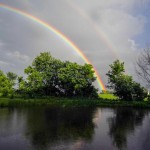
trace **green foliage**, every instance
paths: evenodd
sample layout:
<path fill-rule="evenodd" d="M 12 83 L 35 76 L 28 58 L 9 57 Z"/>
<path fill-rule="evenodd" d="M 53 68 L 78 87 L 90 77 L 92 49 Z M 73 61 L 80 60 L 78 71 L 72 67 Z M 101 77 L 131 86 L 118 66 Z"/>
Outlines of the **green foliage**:
<path fill-rule="evenodd" d="M 10 78 L 6 78 L 8 77 L 0 70 L 0 92 L 1 96 L 8 96 L 12 94 L 13 92 L 13 87 L 12 89 L 13 84 L 12 83 L 9 79 Z"/>
<path fill-rule="evenodd" d="M 114 63 L 110 65 L 111 71 L 110 69 L 106 75 L 108 76 L 108 88 L 112 89 L 114 90 L 114 94 L 120 98 L 120 99 L 129 101 L 134 100 L 144 100 L 145 96 L 146 98 L 146 93 L 144 88 L 140 86 L 140 84 L 133 81 L 132 77 L 124 74 L 125 70 L 124 67 L 124 63 L 122 63 L 118 60 L 117 60 L 113 62 Z"/>
<path fill-rule="evenodd" d="M 17 75 L 16 74 L 12 72 L 8 72 L 7 75 L 7 77 L 12 84 L 15 85 L 15 80 L 17 79 Z"/>
<path fill-rule="evenodd" d="M 139 101 L 140 100 L 144 100 L 147 96 L 147 91 L 144 87 L 140 87 L 142 86 L 138 83 L 134 82 L 134 86 L 133 91 L 134 95 L 133 95 L 135 100 Z"/>
<path fill-rule="evenodd" d="M 64 107 L 77 106 L 88 106 L 93 107 L 98 106 L 102 107 L 102 106 L 106 107 L 123 106 L 129 107 L 146 108 L 150 108 L 150 103 L 147 101 L 130 101 L 132 102 L 124 101 L 104 99 L 95 99 L 79 98 L 73 98 L 55 97 L 47 97 L 49 98 L 32 99 L 28 99 L 30 98 L 23 100 L 25 99 L 19 98 L 15 98 L 12 100 L 9 98 L 0 98 L 0 107 L 14 107 L 31 106 L 60 106 Z"/>
<path fill-rule="evenodd" d="M 91 65 L 86 64 L 83 66 L 76 64 L 78 63 L 65 62 L 64 65 L 65 63 L 64 67 L 59 70 L 59 72 L 58 77 L 61 83 L 62 91 L 64 91 L 65 94 L 67 94 L 67 96 L 72 96 L 72 95 L 88 97 L 95 97 L 97 95 L 97 91 L 92 85 L 93 82 L 95 81 L 94 72 Z"/>
<path fill-rule="evenodd" d="M 68 61 L 64 62 L 63 62 L 58 59 L 56 59 L 49 54 L 51 53 L 45 52 L 44 52 L 35 58 L 31 66 L 30 66 L 25 69 L 25 73 L 27 74 L 27 79 L 25 82 L 24 80 L 20 81 L 20 83 L 19 87 L 21 91 L 24 91 L 24 93 L 29 95 L 30 97 L 43 96 L 73 96 L 94 97 L 98 97 L 97 91 L 92 84 L 96 79 L 94 76 L 94 72 L 92 66 L 88 64 L 83 65 L 83 66 L 76 63 L 72 63 Z"/>
<path fill-rule="evenodd" d="M 121 74 L 122 76 L 125 71 L 124 67 L 124 63 L 122 61 L 122 63 L 118 60 L 117 60 L 112 63 L 114 64 L 109 65 L 111 69 L 111 71 L 110 69 L 106 75 L 108 76 L 108 85 L 109 83 L 108 88 L 113 89 L 114 89 L 115 85 L 116 81 L 117 82 L 119 76 L 120 78 Z"/>

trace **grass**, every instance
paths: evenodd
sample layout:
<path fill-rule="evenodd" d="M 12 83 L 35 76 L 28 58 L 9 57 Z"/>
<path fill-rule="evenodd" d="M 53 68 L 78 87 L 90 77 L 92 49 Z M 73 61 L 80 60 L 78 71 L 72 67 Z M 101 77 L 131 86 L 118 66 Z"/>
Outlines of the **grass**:
<path fill-rule="evenodd" d="M 19 107 L 42 106 L 60 106 L 64 107 L 73 106 L 88 106 L 93 107 L 97 106 L 106 107 L 116 107 L 120 106 L 125 107 L 133 107 L 146 108 L 150 108 L 150 102 L 146 101 L 141 101 L 141 102 L 136 101 L 130 102 L 126 101 L 122 101 L 111 99 L 107 99 L 110 98 L 110 95 L 107 95 L 106 99 L 101 99 L 93 100 L 81 98 L 75 99 L 52 97 L 47 98 L 43 99 L 25 99 L 17 98 L 13 99 L 5 98 L 0 98 L 0 107 Z"/>
<path fill-rule="evenodd" d="M 101 93 L 100 95 L 99 93 L 99 97 L 103 99 L 116 100 L 118 99 L 118 97 L 112 94 L 106 93 Z"/>

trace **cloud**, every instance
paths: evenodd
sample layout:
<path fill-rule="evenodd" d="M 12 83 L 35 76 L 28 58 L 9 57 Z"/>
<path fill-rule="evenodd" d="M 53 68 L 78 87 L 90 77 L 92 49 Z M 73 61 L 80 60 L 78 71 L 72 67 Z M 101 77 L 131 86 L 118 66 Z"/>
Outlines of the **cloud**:
<path fill-rule="evenodd" d="M 87 2 L 87 0 L 81 0 L 83 1 L 77 0 L 72 0 L 75 2 L 79 5 L 83 7 L 84 9 L 88 11 L 88 10 L 92 10 L 94 8 L 98 8 L 98 7 L 102 9 L 110 8 L 119 9 L 124 10 L 122 9 L 129 10 L 130 10 L 134 8 L 141 7 L 142 5 L 142 7 L 148 3 L 150 1 L 148 0 L 124 0 L 126 1 L 122 0 L 111 0 L 107 1 L 103 0 L 92 0 L 92 4 L 91 2 Z"/>
<path fill-rule="evenodd" d="M 138 49 L 138 45 L 134 40 L 130 39 L 128 39 L 128 41 L 130 45 L 129 48 L 130 46 L 132 50 L 135 51 Z"/>
<path fill-rule="evenodd" d="M 97 20 L 97 22 L 104 31 L 106 33 L 109 35 L 115 36 L 116 38 L 120 38 L 120 37 L 124 38 L 129 37 L 133 37 L 141 33 L 142 33 L 145 22 L 146 22 L 144 16 L 133 16 L 132 14 L 128 14 L 127 12 L 121 10 L 107 9 L 105 10 L 97 10 L 97 12 L 95 11 L 99 17 Z"/>
<path fill-rule="evenodd" d="M 140 43 L 136 43 L 135 38 L 139 36 L 143 33 L 146 23 L 147 25 L 148 19 L 144 15 L 138 11 L 138 14 L 136 10 L 140 10 L 144 9 L 149 1 L 148 0 L 142 1 L 144 0 L 128 0 L 124 1 L 116 0 L 106 1 L 102 1 L 94 0 L 91 4 L 84 1 L 81 2 L 77 1 L 77 5 L 81 7 L 90 16 L 93 23 L 97 25 L 102 32 L 106 35 L 106 38 L 114 51 L 115 51 L 115 55 L 118 55 L 120 60 L 125 62 L 125 66 L 127 74 L 133 75 L 137 81 L 137 77 L 135 71 L 135 64 L 137 56 L 137 51 L 140 47 Z M 107 58 L 108 51 L 103 51 L 103 55 L 98 59 L 98 53 L 96 54 L 92 60 L 99 72 L 102 76 L 103 81 L 107 82 L 107 80 L 105 74 L 108 70 L 108 65 L 114 61 L 112 56 L 108 57 Z M 89 58 L 91 58 L 90 55 Z M 103 48 L 106 49 L 108 48 Z"/>
<path fill-rule="evenodd" d="M 14 72 L 14 69 L 12 69 L 15 66 L 12 62 L 10 63 L 11 62 L 3 61 L 3 60 L 0 60 L 0 70 L 4 71 L 4 72 L 13 71 Z M 8 70 L 7 70 L 8 69 Z M 12 69 L 12 70 L 11 69 Z"/>
<path fill-rule="evenodd" d="M 11 64 L 7 62 L 1 61 L 0 62 L 0 66 L 3 67 L 10 66 Z"/>
<path fill-rule="evenodd" d="M 4 44 L 5 46 L 4 41 L 3 43 L 0 39 L 0 51 L 2 51 Z"/>
<path fill-rule="evenodd" d="M 15 52 L 10 52 L 6 53 L 6 56 L 10 59 L 15 59 L 16 60 L 24 63 L 29 61 L 30 60 L 29 56 L 22 54 L 18 51 L 13 51 Z"/>
<path fill-rule="evenodd" d="M 0 4 L 1 3 L 12 6 L 13 7 L 19 7 L 19 8 L 28 10 L 29 9 L 31 5 L 30 0 L 21 1 L 17 0 L 9 1 L 11 0 L 0 0 Z"/>
<path fill-rule="evenodd" d="M 127 72 L 134 75 L 134 66 L 133 62 L 136 56 L 136 50 L 140 47 L 140 43 L 136 43 L 136 38 L 143 34 L 145 26 L 148 22 L 148 19 L 142 11 L 148 4 L 149 0 L 92 0 L 92 2 L 87 0 L 69 0 L 69 4 L 67 0 L 61 1 L 50 1 L 46 0 L 44 3 L 40 0 L 25 1 L 15 0 L 13 2 L 4 0 L 0 0 L 0 2 L 4 3 L 22 10 L 31 14 L 54 26 L 62 32 L 79 47 L 92 63 L 101 75 L 103 80 L 106 84 L 107 80 L 105 75 L 111 63 L 116 59 L 116 56 L 123 61 L 125 61 Z M 40 25 L 26 18 L 11 12 L 0 10 L 0 17 L 2 21 L 0 28 L 2 44 L 4 43 L 4 45 L 0 45 L 0 49 L 3 53 L 0 57 L 0 61 L 8 62 L 15 64 L 14 71 L 20 72 L 31 63 L 31 60 L 39 54 L 42 50 L 51 51 L 52 56 L 65 60 L 75 61 L 83 64 L 82 58 L 67 44 L 60 38 Z M 97 28 L 102 31 L 105 35 L 99 34 L 95 28 Z M 75 7 L 70 6 L 71 2 Z M 11 68 L 6 67 L 7 70 Z M 38 10 L 42 8 L 42 11 Z"/>

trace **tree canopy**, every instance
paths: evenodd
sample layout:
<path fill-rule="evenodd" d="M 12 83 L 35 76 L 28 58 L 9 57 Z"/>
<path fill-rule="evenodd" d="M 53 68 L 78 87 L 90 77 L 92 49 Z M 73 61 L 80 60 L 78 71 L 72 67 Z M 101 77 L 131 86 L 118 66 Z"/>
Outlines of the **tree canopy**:
<path fill-rule="evenodd" d="M 17 78 L 17 75 L 16 74 L 12 72 L 8 72 L 7 75 L 7 77 L 12 84 L 13 85 L 15 85 L 15 82 Z"/>
<path fill-rule="evenodd" d="M 32 96 L 76 96 L 93 97 L 98 97 L 97 90 L 92 84 L 97 79 L 94 77 L 94 73 L 92 65 L 89 64 L 81 65 L 67 61 L 64 62 L 51 56 L 49 52 L 43 52 L 33 60 L 32 65 L 27 67 L 25 70 L 26 76 L 27 74 L 27 78 L 26 80 L 22 80 L 19 85 L 21 91 L 22 90 L 29 95 Z"/>
<path fill-rule="evenodd" d="M 62 61 L 51 56 L 50 52 L 43 52 L 33 60 L 32 64 L 25 68 L 24 71 L 26 75 L 26 80 L 21 76 L 17 76 L 14 72 L 9 72 L 5 74 L 0 70 L 0 96 L 7 96 L 9 95 L 13 97 L 14 93 L 19 96 L 28 97 L 32 98 L 33 97 L 46 97 L 53 96 L 76 97 L 98 98 L 98 90 L 93 86 L 93 82 L 97 79 L 94 75 L 94 70 L 91 64 L 80 65 L 74 62 L 66 61 Z M 147 95 L 146 90 L 138 83 L 133 80 L 132 76 L 125 74 L 124 62 L 119 62 L 121 61 L 117 60 L 110 65 L 110 69 L 107 74 L 108 80 L 108 88 L 112 90 L 115 95 L 121 99 L 130 101 L 135 100 L 143 100 Z"/>
<path fill-rule="evenodd" d="M 7 96 L 13 93 L 13 85 L 11 81 L 9 79 L 3 72 L 3 71 L 0 70 L 0 95 L 3 96 Z"/>
<path fill-rule="evenodd" d="M 133 80 L 131 76 L 125 74 L 124 63 L 125 62 L 119 62 L 121 61 L 117 60 L 113 62 L 114 63 L 110 65 L 110 69 L 106 75 L 108 76 L 108 88 L 113 89 L 115 95 L 119 97 L 121 99 L 130 101 L 133 100 L 143 100 L 146 95 L 145 90 L 140 84 L 134 81 Z"/>

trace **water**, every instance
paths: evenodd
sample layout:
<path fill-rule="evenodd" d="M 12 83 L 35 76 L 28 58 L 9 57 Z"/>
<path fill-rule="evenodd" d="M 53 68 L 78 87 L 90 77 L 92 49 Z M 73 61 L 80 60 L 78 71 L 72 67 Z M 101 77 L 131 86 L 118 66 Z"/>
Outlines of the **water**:
<path fill-rule="evenodd" d="M 0 109 L 0 150 L 115 150 L 119 149 L 138 150 L 150 150 L 150 111 L 145 109 L 119 108 L 79 108 L 41 107 L 31 108 Z"/>

